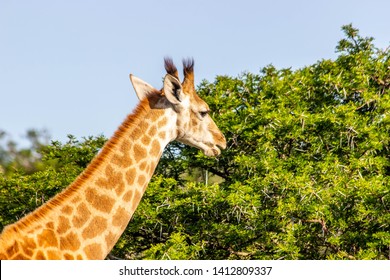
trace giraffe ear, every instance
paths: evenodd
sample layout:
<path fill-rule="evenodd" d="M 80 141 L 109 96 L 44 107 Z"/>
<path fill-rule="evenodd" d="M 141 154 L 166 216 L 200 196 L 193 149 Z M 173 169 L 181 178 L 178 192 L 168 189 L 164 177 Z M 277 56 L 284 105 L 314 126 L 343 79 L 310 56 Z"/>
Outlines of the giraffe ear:
<path fill-rule="evenodd" d="M 140 100 L 141 100 L 145 99 L 149 92 L 155 91 L 154 87 L 142 80 L 134 76 L 135 75 L 130 74 L 129 76 L 132 84 L 137 95 L 139 99 Z"/>
<path fill-rule="evenodd" d="M 175 77 L 173 75 L 167 74 L 164 79 L 164 93 L 169 102 L 173 104 L 173 105 L 177 105 L 183 100 L 184 96 L 182 89 L 182 86 L 179 80 Z"/>

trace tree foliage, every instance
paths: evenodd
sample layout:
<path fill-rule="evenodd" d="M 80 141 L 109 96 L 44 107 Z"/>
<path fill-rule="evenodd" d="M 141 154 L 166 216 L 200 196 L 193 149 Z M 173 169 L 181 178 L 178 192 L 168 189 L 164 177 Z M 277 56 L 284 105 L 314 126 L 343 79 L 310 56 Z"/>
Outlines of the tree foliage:
<path fill-rule="evenodd" d="M 7 175 L 12 173 L 18 170 L 22 170 L 27 173 L 33 173 L 36 171 L 41 169 L 41 159 L 40 150 L 47 145 L 50 137 L 46 130 L 36 130 L 32 129 L 28 130 L 24 138 L 27 139 L 30 145 L 27 147 L 19 148 L 16 142 L 4 131 L 0 130 L 0 173 Z"/>
<path fill-rule="evenodd" d="M 69 136 L 68 142 L 64 144 L 56 141 L 46 146 L 39 145 L 40 159 L 35 158 L 33 162 L 35 166 L 39 166 L 40 170 L 30 173 L 31 170 L 18 169 L 8 173 L 0 174 L 0 223 L 1 229 L 6 225 L 14 222 L 35 209 L 71 183 L 86 167 L 102 146 L 106 140 L 103 136 L 85 138 L 83 142 L 76 140 L 73 136 Z M 34 154 L 38 152 L 33 148 L 29 153 Z"/>
<path fill-rule="evenodd" d="M 167 148 L 146 193 L 131 222 L 110 255 L 115 257 L 137 259 L 389 259 L 390 251 L 390 72 L 389 49 L 383 50 L 375 48 L 372 38 L 361 37 L 357 29 L 348 24 L 342 28 L 346 36 L 336 47 L 338 57 L 334 60 L 322 60 L 298 70 L 278 69 L 270 65 L 262 69 L 259 74 L 245 73 L 237 77 L 219 76 L 212 82 L 203 81 L 198 88 L 198 92 L 210 106 L 213 117 L 228 140 L 228 147 L 218 159 L 208 158 L 195 149 L 175 143 Z M 104 137 L 98 137 L 79 142 L 74 139 L 63 145 L 56 142 L 42 150 L 44 169 L 30 175 L 20 174 L 0 178 L 0 222 L 4 225 L 10 223 L 37 206 L 72 181 L 86 165 L 104 142 Z"/>

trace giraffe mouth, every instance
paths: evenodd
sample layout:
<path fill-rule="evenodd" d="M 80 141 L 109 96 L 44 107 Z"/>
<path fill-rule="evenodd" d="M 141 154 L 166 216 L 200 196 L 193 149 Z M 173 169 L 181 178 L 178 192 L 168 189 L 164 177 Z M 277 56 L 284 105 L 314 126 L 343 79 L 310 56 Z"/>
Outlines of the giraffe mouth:
<path fill-rule="evenodd" d="M 220 134 L 217 140 L 217 142 L 216 144 L 210 143 L 207 145 L 209 146 L 208 149 L 204 150 L 205 155 L 213 157 L 219 156 L 221 153 L 221 149 L 225 149 L 227 144 L 226 145 L 226 140 L 224 136 L 221 134 Z"/>
<path fill-rule="evenodd" d="M 200 141 L 200 140 L 193 138 L 182 137 L 175 139 L 182 143 L 200 149 L 206 156 L 213 157 L 219 156 L 221 153 L 221 149 L 225 149 L 226 147 L 226 141 L 224 136 L 223 136 L 218 139 L 217 143 Z"/>
<path fill-rule="evenodd" d="M 216 147 L 218 146 L 211 143 L 210 143 L 194 142 L 186 141 L 182 139 L 180 139 L 180 142 L 199 149 L 207 156 L 211 157 L 215 157 L 221 154 L 221 152 L 220 148 Z M 225 147 L 220 147 L 223 148 Z"/>
<path fill-rule="evenodd" d="M 209 143 L 211 144 L 206 145 L 206 148 L 202 149 L 204 154 L 207 156 L 214 157 L 219 156 L 221 153 L 221 149 L 225 149 L 226 147 L 226 142 L 223 138 L 224 141 L 221 141 L 221 143 L 213 144 Z"/>
<path fill-rule="evenodd" d="M 221 150 L 216 146 L 214 146 L 203 150 L 203 153 L 207 156 L 211 157 L 215 157 L 221 154 Z"/>

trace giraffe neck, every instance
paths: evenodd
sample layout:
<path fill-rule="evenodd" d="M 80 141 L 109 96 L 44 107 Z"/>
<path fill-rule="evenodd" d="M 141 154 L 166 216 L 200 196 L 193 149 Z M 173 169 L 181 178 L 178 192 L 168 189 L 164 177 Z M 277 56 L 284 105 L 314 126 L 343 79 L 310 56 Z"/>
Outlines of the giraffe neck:
<path fill-rule="evenodd" d="M 170 130 L 172 122 L 176 122 L 174 115 L 170 109 L 152 109 L 149 101 L 145 100 L 137 107 L 134 114 L 129 116 L 87 168 L 69 187 L 38 209 L 7 229 L 9 233 L 22 233 L 24 240 L 19 242 L 19 248 L 28 243 L 35 248 L 16 258 L 57 258 L 104 259 L 111 250 L 127 226 L 143 195 L 165 147 L 175 136 L 175 132 Z M 7 237 L 1 236 L 0 241 Z"/>

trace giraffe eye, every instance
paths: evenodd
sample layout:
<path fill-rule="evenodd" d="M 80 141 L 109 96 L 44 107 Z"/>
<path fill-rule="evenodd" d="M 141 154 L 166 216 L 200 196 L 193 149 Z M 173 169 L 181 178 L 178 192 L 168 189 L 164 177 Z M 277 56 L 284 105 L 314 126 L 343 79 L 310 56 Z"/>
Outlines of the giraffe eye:
<path fill-rule="evenodd" d="M 202 118 L 206 117 L 209 112 L 207 111 L 202 111 L 201 110 L 200 115 Z"/>

